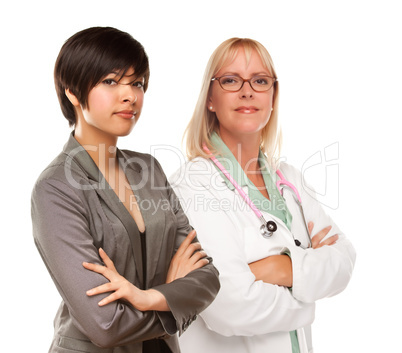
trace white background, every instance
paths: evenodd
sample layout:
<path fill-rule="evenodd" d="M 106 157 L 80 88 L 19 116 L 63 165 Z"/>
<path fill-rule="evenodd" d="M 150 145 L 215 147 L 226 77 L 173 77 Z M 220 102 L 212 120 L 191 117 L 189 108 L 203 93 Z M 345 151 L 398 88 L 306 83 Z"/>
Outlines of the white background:
<path fill-rule="evenodd" d="M 121 140 L 119 147 L 156 154 L 168 176 L 179 167 L 180 159 L 171 152 L 164 152 L 154 145 L 169 145 L 171 149 L 180 149 L 183 131 L 192 114 L 199 91 L 204 68 L 211 53 L 223 40 L 235 36 L 255 38 L 268 48 L 274 60 L 281 85 L 281 102 L 280 117 L 284 133 L 284 157 L 299 168 L 304 168 L 328 146 L 334 161 L 323 163 L 306 170 L 328 210 L 356 247 L 358 255 L 354 275 L 348 288 L 338 296 L 318 302 L 314 332 L 315 352 L 395 352 L 400 343 L 401 327 L 399 320 L 402 314 L 399 283 L 401 276 L 400 256 L 402 235 L 398 223 L 401 217 L 400 154 L 402 150 L 400 132 L 402 84 L 401 13 L 397 1 L 235 1 L 99 1 L 15 1 L 1 4 L 1 91 L 0 98 L 1 140 L 1 286 L 0 315 L 3 326 L 1 352 L 47 352 L 53 333 L 52 323 L 60 298 L 33 243 L 30 214 L 30 193 L 37 176 L 59 152 L 67 139 L 70 131 L 58 105 L 53 83 L 53 65 L 63 41 L 76 32 L 90 26 L 113 26 L 130 33 L 143 44 L 150 58 L 151 78 L 141 119 L 131 135 Z M 335 164 L 325 173 L 325 164 Z"/>

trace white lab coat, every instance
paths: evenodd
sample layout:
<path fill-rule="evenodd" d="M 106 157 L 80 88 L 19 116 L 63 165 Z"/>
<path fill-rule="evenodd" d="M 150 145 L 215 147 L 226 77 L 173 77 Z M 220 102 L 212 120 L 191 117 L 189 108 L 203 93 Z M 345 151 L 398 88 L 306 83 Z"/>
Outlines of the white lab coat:
<path fill-rule="evenodd" d="M 301 353 L 312 352 L 311 333 L 310 326 L 314 319 L 316 300 L 334 295 L 342 291 L 349 282 L 355 262 L 355 250 L 332 220 L 324 211 L 320 203 L 306 191 L 300 172 L 283 162 L 280 168 L 286 179 L 296 186 L 301 196 L 307 221 L 313 221 L 315 225 L 313 235 L 330 224 L 333 228 L 328 235 L 339 234 L 339 239 L 336 244 L 316 249 L 303 250 L 295 245 L 292 235 L 281 220 L 263 211 L 264 219 L 276 221 L 278 228 L 271 238 L 265 239 L 260 234 L 260 220 L 235 190 L 231 191 L 211 161 L 201 158 L 197 158 L 185 164 L 171 177 L 170 181 L 205 251 L 211 256 L 220 273 L 221 289 L 215 300 L 198 318 L 180 338 L 180 345 L 183 353 L 219 352 L 224 353 L 258 353 L 263 352 L 292 353 L 289 331 L 297 329 Z M 290 253 L 293 269 L 293 289 L 256 281 L 247 264 L 271 255 L 281 254 L 285 252 Z M 303 244 L 307 246 L 307 236 L 301 215 L 291 193 L 284 194 L 289 209 L 293 216 L 292 231 Z"/>

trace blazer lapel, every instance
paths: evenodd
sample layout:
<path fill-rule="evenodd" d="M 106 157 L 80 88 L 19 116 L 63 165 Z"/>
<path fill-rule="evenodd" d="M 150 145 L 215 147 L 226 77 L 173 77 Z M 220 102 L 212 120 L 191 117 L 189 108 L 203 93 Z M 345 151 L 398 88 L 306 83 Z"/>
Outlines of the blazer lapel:
<path fill-rule="evenodd" d="M 148 288 L 154 277 L 161 257 L 160 254 L 162 246 L 165 229 L 165 214 L 163 201 L 165 201 L 160 190 L 154 186 L 154 182 L 155 174 L 152 166 L 146 166 L 142 167 L 134 161 L 137 159 L 143 162 L 143 158 L 139 155 L 138 157 L 129 159 L 127 154 L 120 150 L 120 152 L 125 161 L 124 169 L 128 180 L 135 196 L 145 224 L 146 252 L 147 255 L 145 260 L 147 268 L 146 288 Z"/>
<path fill-rule="evenodd" d="M 134 220 L 123 204 L 119 199 L 113 190 L 112 190 L 107 183 L 107 188 L 100 188 L 96 190 L 99 196 L 120 220 L 126 229 L 127 233 L 129 237 L 133 253 L 134 260 L 136 265 L 136 270 L 140 283 L 144 284 L 143 271 L 143 261 L 142 257 L 141 244 L 140 233 L 136 224 Z"/>
<path fill-rule="evenodd" d="M 75 139 L 72 132 L 69 140 L 65 146 L 64 151 L 83 171 L 87 175 L 91 189 L 94 189 L 100 197 L 110 209 L 120 220 L 126 229 L 129 237 L 132 248 L 134 260 L 136 265 L 136 270 L 140 283 L 144 284 L 143 271 L 143 266 L 140 234 L 137 226 L 134 220 L 113 190 L 109 185 L 95 163 L 83 147 Z"/>

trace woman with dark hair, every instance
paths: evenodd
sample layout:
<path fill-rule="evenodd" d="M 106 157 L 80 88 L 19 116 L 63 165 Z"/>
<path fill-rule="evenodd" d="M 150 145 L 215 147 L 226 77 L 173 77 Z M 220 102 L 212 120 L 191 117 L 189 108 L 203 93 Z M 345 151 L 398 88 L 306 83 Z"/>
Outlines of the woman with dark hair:
<path fill-rule="evenodd" d="M 62 302 L 55 319 L 55 333 L 50 352 L 179 352 L 176 332 L 182 333 L 204 308 L 211 303 L 219 289 L 218 273 L 196 239 L 195 231 L 190 226 L 158 162 L 149 155 L 116 148 L 118 137 L 128 135 L 140 116 L 149 77 L 148 58 L 141 44 L 126 33 L 110 27 L 97 27 L 84 30 L 71 37 L 63 46 L 57 59 L 54 72 L 56 89 L 63 114 L 74 129 L 64 149 L 42 173 L 34 187 L 32 195 L 32 218 L 35 243 L 62 298 Z"/>

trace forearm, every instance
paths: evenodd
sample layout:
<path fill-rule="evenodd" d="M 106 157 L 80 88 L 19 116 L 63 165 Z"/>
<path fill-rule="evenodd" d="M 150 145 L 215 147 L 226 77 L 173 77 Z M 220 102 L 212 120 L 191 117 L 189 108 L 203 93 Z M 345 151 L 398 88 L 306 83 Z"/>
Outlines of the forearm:
<path fill-rule="evenodd" d="M 325 211 L 322 204 L 318 202 L 313 188 L 304 180 L 301 173 L 290 166 L 285 164 L 283 167 L 283 173 L 286 179 L 293 183 L 299 191 L 302 200 L 305 218 L 308 223 L 313 222 L 314 226 L 310 231 L 310 235 L 315 235 L 330 225 L 331 229 L 326 234 L 322 241 L 328 240 L 335 235 L 337 235 L 337 241 L 329 246 L 324 246 L 320 248 L 304 250 L 296 246 L 290 246 L 287 250 L 292 258 L 293 270 L 293 280 L 292 293 L 295 298 L 303 302 L 311 303 L 323 298 L 335 295 L 343 290 L 347 285 L 351 277 L 354 266 L 356 254 L 353 246 L 350 242 L 331 218 Z M 293 234 L 307 234 L 305 230 L 305 223 L 301 216 L 297 217 L 297 212 L 292 221 L 292 230 Z"/>
<path fill-rule="evenodd" d="M 143 305 L 143 307 L 139 310 L 146 311 L 151 311 L 149 310 L 158 311 L 170 311 L 170 309 L 168 305 L 165 297 L 162 293 L 157 290 L 153 289 L 151 289 L 144 291 L 144 292 L 146 296 L 146 301 Z"/>
<path fill-rule="evenodd" d="M 294 281 L 293 286 L 293 294 L 295 298 L 301 301 L 311 303 L 323 298 L 335 295 L 342 291 L 348 284 L 352 274 L 355 260 L 355 250 L 349 241 L 342 235 L 336 244 L 316 249 L 303 250 L 296 247 L 290 249 L 293 262 Z"/>
<path fill-rule="evenodd" d="M 291 331 L 295 329 L 312 323 L 314 316 L 314 304 L 308 304 L 302 303 L 296 300 L 289 289 L 283 286 L 278 286 L 266 283 L 262 281 L 255 281 L 254 277 L 250 271 L 239 272 L 233 273 L 230 269 L 228 273 L 224 268 L 220 268 L 222 272 L 220 278 L 222 287 L 214 302 L 201 314 L 203 319 L 211 330 L 216 332 L 224 336 L 246 336 L 263 335 L 269 333 L 280 331 Z"/>
<path fill-rule="evenodd" d="M 174 317 L 180 334 L 184 331 L 186 326 L 201 312 L 210 305 L 219 291 L 220 285 L 218 278 L 218 273 L 215 267 L 211 263 L 201 268 L 193 271 L 184 277 L 167 284 L 163 284 L 153 288 L 162 293 L 166 299 L 169 309 Z"/>
<path fill-rule="evenodd" d="M 102 299 L 98 304 L 100 306 L 104 306 L 119 300 L 123 300 L 128 302 L 136 309 L 142 312 L 149 311 L 169 311 L 169 307 L 163 294 L 154 289 L 142 290 L 129 281 L 118 273 L 112 261 L 103 249 L 99 249 L 99 253 L 105 265 L 106 266 L 84 262 L 83 267 L 90 271 L 98 273 L 105 277 L 109 282 L 95 288 L 90 289 L 85 293 L 89 296 L 92 296 L 107 293 L 111 293 Z"/>
<path fill-rule="evenodd" d="M 293 279 L 292 262 L 289 256 L 285 255 L 273 255 L 260 260 L 249 264 L 250 269 L 255 276 L 256 280 L 260 280 L 266 283 L 282 286 L 288 287 L 292 287 L 293 283 Z"/>

